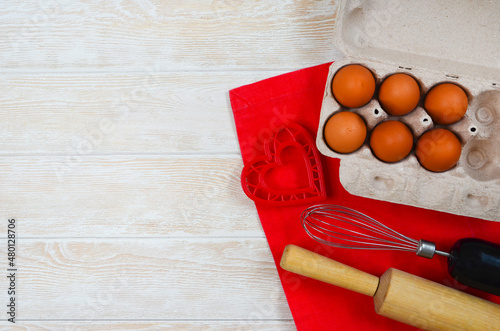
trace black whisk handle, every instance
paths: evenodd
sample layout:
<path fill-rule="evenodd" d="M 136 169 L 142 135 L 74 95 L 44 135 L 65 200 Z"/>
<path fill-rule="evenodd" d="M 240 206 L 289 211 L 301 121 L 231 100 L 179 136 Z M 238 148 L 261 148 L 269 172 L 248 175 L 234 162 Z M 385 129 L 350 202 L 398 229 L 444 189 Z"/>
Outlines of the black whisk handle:
<path fill-rule="evenodd" d="M 472 238 L 465 238 L 457 241 L 452 248 L 448 260 L 448 270 L 451 276 L 462 284 L 490 293 L 500 296 L 500 245 L 483 240 Z"/>

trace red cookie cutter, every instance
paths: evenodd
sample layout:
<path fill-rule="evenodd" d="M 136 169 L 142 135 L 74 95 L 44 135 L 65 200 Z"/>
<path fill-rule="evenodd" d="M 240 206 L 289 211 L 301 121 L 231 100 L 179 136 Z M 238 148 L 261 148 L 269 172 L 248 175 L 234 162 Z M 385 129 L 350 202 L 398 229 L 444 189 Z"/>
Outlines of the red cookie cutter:
<path fill-rule="evenodd" d="M 276 132 L 273 137 L 265 141 L 264 146 L 265 155 L 257 157 L 251 162 L 245 165 L 242 171 L 241 180 L 243 190 L 248 197 L 256 202 L 274 206 L 286 206 L 324 200 L 326 196 L 326 192 L 320 156 L 310 135 L 302 126 L 292 123 Z"/>

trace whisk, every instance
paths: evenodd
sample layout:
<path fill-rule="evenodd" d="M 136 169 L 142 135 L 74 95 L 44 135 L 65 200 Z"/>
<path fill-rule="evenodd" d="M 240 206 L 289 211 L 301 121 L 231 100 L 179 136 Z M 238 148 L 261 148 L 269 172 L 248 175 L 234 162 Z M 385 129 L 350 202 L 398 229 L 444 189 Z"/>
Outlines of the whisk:
<path fill-rule="evenodd" d="M 476 238 L 466 238 L 458 240 L 448 253 L 436 249 L 436 244 L 430 241 L 412 239 L 392 229 L 378 221 L 358 211 L 343 206 L 333 205 L 318 205 L 307 208 L 301 215 L 302 224 L 307 234 L 320 243 L 335 247 L 355 249 L 380 250 L 394 250 L 415 252 L 419 256 L 431 259 L 435 254 L 447 257 L 448 271 L 453 278 L 465 285 L 500 296 L 500 245 Z"/>

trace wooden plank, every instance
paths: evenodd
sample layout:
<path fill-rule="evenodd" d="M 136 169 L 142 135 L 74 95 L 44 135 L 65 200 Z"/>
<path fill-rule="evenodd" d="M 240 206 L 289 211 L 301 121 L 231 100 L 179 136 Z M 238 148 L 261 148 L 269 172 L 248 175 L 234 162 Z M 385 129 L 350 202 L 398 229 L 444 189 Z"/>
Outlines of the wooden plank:
<path fill-rule="evenodd" d="M 141 321 L 91 322 L 86 321 L 74 322 L 31 322 L 18 322 L 16 327 L 7 326 L 3 329 L 0 323 L 0 330 L 19 331 L 23 330 L 38 331 L 51 331 L 55 330 L 72 331 L 77 331 L 90 330 L 97 331 L 120 330 L 150 331 L 165 330 L 187 331 L 196 330 L 231 331 L 255 330 L 264 331 L 290 331 L 296 329 L 293 320 L 285 320 L 271 321 L 267 320 L 229 321 L 208 320 L 204 321 L 190 320 L 184 321 L 145 322 Z"/>
<path fill-rule="evenodd" d="M 0 78 L 0 155 L 51 154 L 75 154 L 81 156 L 92 154 L 127 153 L 180 153 L 209 154 L 213 153 L 240 154 L 228 94 L 230 89 L 275 75 L 277 72 L 239 72 L 217 73 L 203 72 L 199 73 L 78 74 L 4 75 Z"/>
<path fill-rule="evenodd" d="M 146 67 L 157 68 L 163 71 L 182 70 L 279 69 L 299 68 L 330 61 L 340 56 L 333 46 L 333 30 L 337 6 L 333 0 L 240 1 L 226 0 L 200 1 L 196 0 L 107 1 L 89 2 L 83 1 L 51 0 L 43 2 L 32 0 L 28 1 L 3 2 L 0 7 L 3 38 L 0 39 L 0 62 L 3 69 L 18 71 L 56 70 L 83 71 L 143 71 Z"/>
<path fill-rule="evenodd" d="M 133 321 L 237 320 L 241 321 L 264 320 L 290 320 L 291 316 L 278 277 L 275 265 L 265 239 L 191 239 L 84 239 L 25 239 L 18 241 L 17 254 L 17 319 L 22 322 L 63 320 L 86 321 Z M 1 302 L 7 302 L 7 291 L 2 291 Z M 2 246 L 0 253 L 5 256 L 7 250 Z M 6 288 L 7 278 L 0 283 Z"/>
<path fill-rule="evenodd" d="M 0 195 L 0 219 L 17 218 L 19 236 L 24 238 L 43 237 L 190 237 L 196 236 L 213 237 L 263 237 L 261 226 L 253 202 L 246 197 L 241 189 L 240 176 L 242 165 L 240 157 L 208 157 L 122 156 L 113 155 L 109 156 L 89 156 L 68 164 L 61 157 L 0 157 L 0 176 L 1 180 Z"/>

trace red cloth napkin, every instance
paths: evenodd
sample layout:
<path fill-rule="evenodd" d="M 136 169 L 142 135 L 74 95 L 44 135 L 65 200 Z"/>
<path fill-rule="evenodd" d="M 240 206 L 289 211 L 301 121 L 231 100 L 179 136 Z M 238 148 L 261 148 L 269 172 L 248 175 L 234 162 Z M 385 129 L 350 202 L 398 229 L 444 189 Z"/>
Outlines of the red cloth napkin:
<path fill-rule="evenodd" d="M 409 252 L 369 251 L 334 248 L 317 243 L 305 234 L 300 221 L 300 213 L 313 203 L 287 207 L 272 207 L 255 204 L 273 256 L 295 322 L 298 330 L 387 330 L 391 329 L 410 330 L 414 328 L 378 315 L 374 311 L 372 298 L 284 271 L 278 264 L 286 244 L 295 244 L 380 277 L 387 268 L 393 267 L 473 294 L 498 303 L 500 298 L 461 285 L 448 275 L 446 259 L 437 255 L 431 260 L 419 257 Z M 329 63 L 264 80 L 229 91 L 242 157 L 245 164 L 263 153 L 264 141 L 273 135 L 279 126 L 296 123 L 305 127 L 314 138 L 319 122 L 319 116 L 329 67 Z M 339 204 L 356 209 L 378 220 L 399 232 L 415 239 L 423 239 L 435 242 L 439 250 L 449 250 L 456 240 L 466 237 L 476 237 L 496 242 L 500 242 L 500 223 L 476 219 L 364 198 L 351 195 L 341 186 L 338 176 L 339 160 L 322 156 L 328 198 L 324 203 Z"/>

